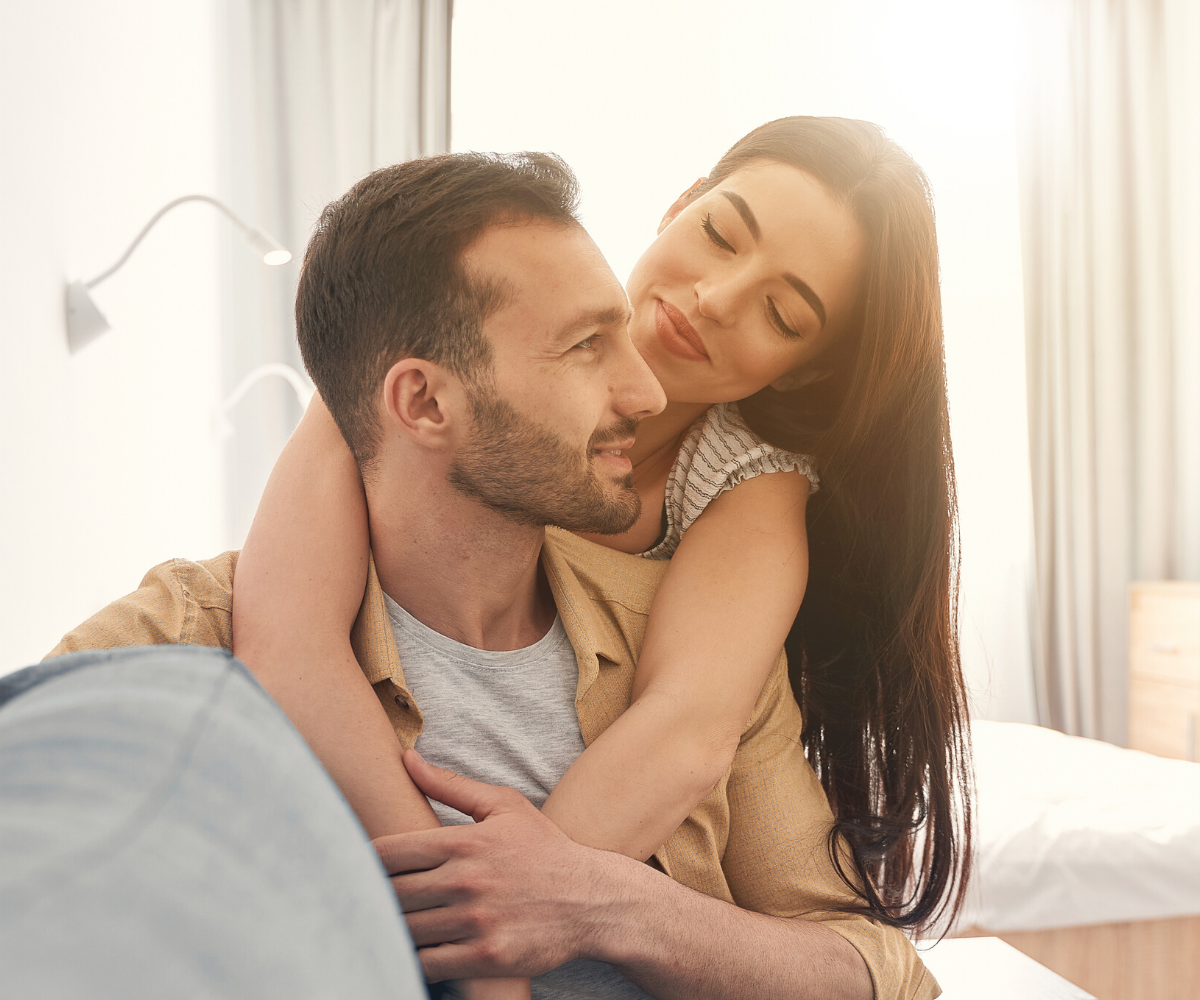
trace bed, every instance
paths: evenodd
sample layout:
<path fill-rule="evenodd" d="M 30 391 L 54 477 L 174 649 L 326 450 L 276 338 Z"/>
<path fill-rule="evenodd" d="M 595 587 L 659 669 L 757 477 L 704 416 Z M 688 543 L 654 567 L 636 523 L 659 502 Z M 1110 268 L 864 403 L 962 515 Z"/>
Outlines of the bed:
<path fill-rule="evenodd" d="M 1034 726 L 978 721 L 972 725 L 976 775 L 977 868 L 956 935 L 994 934 L 1103 1000 L 1193 1000 L 1200 997 L 1200 764 L 1158 757 Z"/>

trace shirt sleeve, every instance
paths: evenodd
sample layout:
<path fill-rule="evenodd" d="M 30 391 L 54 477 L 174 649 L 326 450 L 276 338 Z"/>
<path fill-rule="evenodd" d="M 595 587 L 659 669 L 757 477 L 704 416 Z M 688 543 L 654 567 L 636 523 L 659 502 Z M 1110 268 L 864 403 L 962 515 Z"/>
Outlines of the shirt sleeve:
<path fill-rule="evenodd" d="M 941 991 L 932 975 L 928 973 L 908 938 L 899 930 L 847 910 L 859 902 L 835 871 L 829 852 L 829 834 L 834 820 L 823 789 L 807 761 L 800 741 L 801 717 L 784 670 L 778 664 L 764 692 L 734 761 L 729 778 L 730 828 L 722 864 L 735 902 L 743 908 L 781 917 L 816 920 L 843 937 L 860 953 L 870 971 L 876 1000 L 902 1000 L 937 997 Z"/>
<path fill-rule="evenodd" d="M 810 493 L 819 490 L 820 481 L 810 456 L 784 450 L 762 440 L 748 427 L 735 404 L 712 409 L 711 434 L 723 440 L 730 457 L 725 473 L 726 490 L 745 480 L 761 474 L 796 470 L 809 481 Z"/>
<path fill-rule="evenodd" d="M 819 488 L 819 479 L 811 461 L 807 456 L 783 450 L 760 439 L 744 422 L 733 405 L 711 407 L 699 437 L 688 456 L 679 514 L 681 536 L 695 522 L 713 499 L 745 481 L 764 474 L 795 471 L 808 479 L 810 494 Z"/>
<path fill-rule="evenodd" d="M 79 651 L 166 644 L 185 644 L 232 647 L 232 577 L 237 553 L 227 553 L 215 559 L 197 563 L 174 559 L 155 566 L 146 574 L 137 590 L 113 602 L 65 635 L 46 658 Z"/>

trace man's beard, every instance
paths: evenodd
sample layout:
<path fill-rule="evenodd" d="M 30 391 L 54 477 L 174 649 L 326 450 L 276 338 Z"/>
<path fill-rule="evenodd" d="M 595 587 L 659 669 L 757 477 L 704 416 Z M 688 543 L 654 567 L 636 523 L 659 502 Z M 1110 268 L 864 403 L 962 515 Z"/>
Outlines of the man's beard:
<path fill-rule="evenodd" d="M 550 524 L 569 530 L 601 534 L 619 534 L 631 528 L 640 516 L 641 501 L 630 474 L 614 488 L 606 490 L 594 471 L 593 450 L 605 443 L 627 440 L 633 436 L 638 421 L 628 417 L 592 435 L 585 454 L 519 412 L 509 403 L 480 388 L 469 395 L 475 423 L 475 436 L 451 465 L 447 481 L 460 492 L 520 524 L 540 527 Z"/>

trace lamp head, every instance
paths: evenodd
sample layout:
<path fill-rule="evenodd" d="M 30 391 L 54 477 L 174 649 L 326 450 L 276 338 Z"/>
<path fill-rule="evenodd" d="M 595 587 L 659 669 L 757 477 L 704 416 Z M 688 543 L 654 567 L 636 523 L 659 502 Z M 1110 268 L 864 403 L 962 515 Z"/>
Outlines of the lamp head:
<path fill-rule="evenodd" d="M 260 231 L 255 230 L 247 234 L 251 244 L 263 254 L 263 263 L 270 266 L 278 266 L 288 263 L 292 258 L 292 253 L 274 240 Z"/>

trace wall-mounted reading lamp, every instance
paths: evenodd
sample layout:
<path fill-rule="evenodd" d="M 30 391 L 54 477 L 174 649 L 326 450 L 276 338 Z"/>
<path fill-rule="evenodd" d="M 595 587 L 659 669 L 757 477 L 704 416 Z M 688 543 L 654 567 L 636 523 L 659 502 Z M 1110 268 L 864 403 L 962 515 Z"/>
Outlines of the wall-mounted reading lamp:
<path fill-rule="evenodd" d="M 314 388 L 308 380 L 292 366 L 282 363 L 265 363 L 254 368 L 244 377 L 225 400 L 216 407 L 213 413 L 213 430 L 219 440 L 225 440 L 235 435 L 235 428 L 231 421 L 232 411 L 252 387 L 259 382 L 271 376 L 279 376 L 286 380 L 290 385 L 302 410 L 306 410 L 315 392 Z"/>
<path fill-rule="evenodd" d="M 191 201 L 203 201 L 213 206 L 223 213 L 243 231 L 251 244 L 263 253 L 263 263 L 277 267 L 291 260 L 292 254 L 272 237 L 249 225 L 221 202 L 207 195 L 193 194 L 175 199 L 157 211 L 117 261 L 109 268 L 88 282 L 74 281 L 67 286 L 65 299 L 68 342 L 70 352 L 75 353 L 109 329 L 110 325 L 93 302 L 89 291 L 120 269 L 143 239 L 162 216 L 178 205 Z"/>

